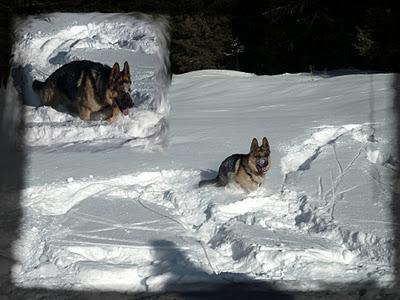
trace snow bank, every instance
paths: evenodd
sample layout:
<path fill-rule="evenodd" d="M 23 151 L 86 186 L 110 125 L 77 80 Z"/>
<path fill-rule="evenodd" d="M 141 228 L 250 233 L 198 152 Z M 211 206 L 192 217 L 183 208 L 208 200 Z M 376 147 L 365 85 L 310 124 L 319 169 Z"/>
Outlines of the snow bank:
<path fill-rule="evenodd" d="M 170 83 L 168 37 L 166 20 L 159 18 L 153 18 L 145 15 L 133 14 L 105 14 L 95 13 L 87 14 L 56 13 L 15 20 L 15 38 L 13 50 L 12 73 L 18 91 L 23 95 L 24 103 L 28 106 L 25 111 L 27 129 L 26 142 L 28 146 L 49 146 L 53 149 L 70 145 L 83 150 L 82 144 L 100 149 L 110 143 L 112 139 L 120 140 L 116 144 L 145 147 L 163 144 L 166 138 L 167 123 L 165 119 L 169 111 L 167 92 Z M 111 125 L 104 122 L 94 122 L 86 123 L 63 113 L 59 113 L 48 107 L 35 108 L 40 104 L 38 97 L 33 93 L 31 86 L 33 79 L 44 80 L 53 72 L 66 63 L 82 59 L 87 59 L 112 66 L 116 62 L 123 63 L 128 60 L 131 68 L 132 90 L 131 96 L 137 106 L 130 111 L 129 117 Z M 48 124 L 54 120 L 55 124 Z"/>
<path fill-rule="evenodd" d="M 40 108 L 25 107 L 25 113 L 27 128 L 25 136 L 25 142 L 29 145 L 33 145 L 38 149 L 53 151 L 64 151 L 68 149 L 79 150 L 95 150 L 121 147 L 126 146 L 133 148 L 155 149 L 156 145 L 163 145 L 166 136 L 167 124 L 163 115 L 159 113 L 144 110 L 130 111 L 128 117 L 120 118 L 112 124 L 102 121 L 96 121 L 86 122 L 66 114 L 58 112 L 51 108 L 39 107 Z"/>

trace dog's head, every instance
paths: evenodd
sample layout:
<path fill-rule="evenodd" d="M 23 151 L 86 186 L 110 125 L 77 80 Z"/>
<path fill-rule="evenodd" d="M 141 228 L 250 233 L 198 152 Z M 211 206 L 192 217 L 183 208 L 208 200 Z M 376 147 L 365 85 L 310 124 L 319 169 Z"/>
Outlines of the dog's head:
<path fill-rule="evenodd" d="M 126 116 L 129 112 L 129 108 L 133 107 L 134 105 L 133 101 L 130 95 L 130 88 L 131 84 L 130 73 L 128 62 L 125 62 L 123 70 L 121 71 L 118 63 L 115 63 L 111 70 L 109 82 L 108 95 L 113 105 L 117 105 L 121 112 Z"/>
<path fill-rule="evenodd" d="M 270 147 L 268 141 L 266 137 L 263 137 L 261 146 L 258 145 L 258 142 L 256 138 L 253 138 L 250 149 L 249 158 L 249 162 L 258 173 L 264 175 L 270 168 Z"/>

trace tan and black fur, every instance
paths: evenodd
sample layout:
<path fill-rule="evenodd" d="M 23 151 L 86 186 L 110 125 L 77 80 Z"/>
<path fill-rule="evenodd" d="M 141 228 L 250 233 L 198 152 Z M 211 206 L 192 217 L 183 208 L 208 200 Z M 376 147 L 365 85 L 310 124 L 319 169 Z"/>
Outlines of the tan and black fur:
<path fill-rule="evenodd" d="M 214 184 L 216 186 L 224 186 L 230 183 L 234 182 L 240 185 L 244 189 L 248 191 L 256 190 L 263 182 L 265 176 L 270 167 L 270 149 L 268 141 L 265 136 L 260 147 L 256 138 L 253 138 L 249 154 L 234 154 L 225 159 L 221 164 L 216 178 L 209 180 L 204 180 L 199 182 L 199 187 L 210 184 Z"/>
<path fill-rule="evenodd" d="M 62 66 L 49 76 L 45 82 L 35 80 L 32 85 L 34 91 L 39 95 L 42 105 L 50 106 L 56 109 L 62 108 L 69 112 L 78 113 L 81 119 L 86 121 L 91 119 L 93 113 L 111 110 L 111 114 L 108 118 L 109 121 L 114 121 L 121 112 L 127 115 L 129 107 L 130 109 L 134 104 L 129 93 L 131 83 L 129 66 L 127 62 L 124 63 L 124 68 L 121 72 L 118 62 L 112 68 L 106 65 L 86 60 L 81 61 L 74 61 Z"/>

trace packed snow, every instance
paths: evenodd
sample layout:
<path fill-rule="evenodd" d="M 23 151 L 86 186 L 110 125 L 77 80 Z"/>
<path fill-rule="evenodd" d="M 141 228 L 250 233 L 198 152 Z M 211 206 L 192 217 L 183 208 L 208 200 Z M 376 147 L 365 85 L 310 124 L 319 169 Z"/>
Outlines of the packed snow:
<path fill-rule="evenodd" d="M 392 264 L 394 253 L 392 231 L 397 225 L 390 217 L 391 195 L 400 191 L 394 180 L 399 171 L 399 163 L 391 144 L 394 129 L 392 74 L 370 74 L 338 72 L 334 74 L 288 74 L 265 76 L 222 70 L 204 70 L 173 76 L 168 98 L 171 108 L 168 118 L 162 110 L 144 107 L 131 111 L 129 117 L 114 124 L 84 122 L 46 107 L 33 108 L 26 105 L 24 113 L 27 125 L 26 142 L 30 147 L 26 172 L 26 187 L 23 191 L 21 233 L 13 248 L 16 261 L 12 270 L 13 282 L 19 286 L 84 290 L 155 291 L 183 288 L 193 282 L 227 282 L 261 280 L 283 289 L 318 290 L 331 283 L 340 288 L 351 282 L 376 281 L 379 286 L 390 286 L 394 279 Z M 51 70 L 49 60 L 56 52 L 48 50 L 32 64 L 32 57 L 17 48 L 30 43 L 49 44 L 52 48 L 80 45 L 78 57 L 73 46 L 64 57 L 89 58 L 98 53 L 112 61 L 130 44 L 129 63 L 141 65 L 135 51 L 158 52 L 145 33 L 136 44 L 120 43 L 113 35 L 112 46 L 103 47 L 110 38 L 104 28 L 131 36 L 143 32 L 142 22 L 135 22 L 129 29 L 119 24 L 101 24 L 107 17 L 97 13 L 88 17 L 98 25 L 83 29 L 79 20 L 73 33 L 85 36 L 98 30 L 105 34 L 93 42 L 81 37 L 66 44 L 62 41 L 69 32 L 64 27 L 48 30 L 41 19 L 31 21 L 29 29 L 39 32 L 16 44 L 16 64 L 32 65 L 32 70 Z M 215 177 L 221 160 L 234 153 L 248 153 L 252 137 L 267 137 L 271 146 L 272 167 L 258 191 L 247 194 L 237 186 L 197 188 L 200 179 Z M 142 74 L 143 69 L 133 67 L 133 83 L 150 89 L 155 80 Z M 120 147 L 129 144 L 130 136 L 136 136 L 145 147 Z M 168 145 L 153 140 L 168 128 Z M 65 15 L 59 14 L 52 18 L 63 19 Z M 158 114 L 165 124 L 159 126 Z M 164 146 L 154 149 L 152 143 Z"/>

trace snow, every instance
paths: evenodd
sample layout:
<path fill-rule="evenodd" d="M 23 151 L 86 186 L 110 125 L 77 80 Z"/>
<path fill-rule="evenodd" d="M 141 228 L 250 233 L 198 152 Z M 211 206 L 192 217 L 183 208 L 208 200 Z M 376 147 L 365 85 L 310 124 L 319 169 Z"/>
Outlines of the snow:
<path fill-rule="evenodd" d="M 261 280 L 283 289 L 318 290 L 333 282 L 339 290 L 351 282 L 375 282 L 384 287 L 393 283 L 394 275 L 392 266 L 394 253 L 392 229 L 398 226 L 390 217 L 391 194 L 400 192 L 393 179 L 398 173 L 399 161 L 391 145 L 394 129 L 392 74 L 342 74 L 337 72 L 331 75 L 291 74 L 264 76 L 224 70 L 204 70 L 173 76 L 168 95 L 171 111 L 167 115 L 148 106 L 135 110 L 114 125 L 95 121 L 86 123 L 48 108 L 23 107 L 27 125 L 26 142 L 30 145 L 21 206 L 23 210 L 19 239 L 12 246 L 17 263 L 13 267 L 13 283 L 23 287 L 45 287 L 84 290 L 155 291 L 185 288 L 189 283 Z M 236 186 L 197 188 L 200 179 L 215 177 L 221 160 L 234 153 L 248 153 L 252 137 L 267 137 L 271 146 L 272 167 L 259 190 L 248 194 Z M 97 31 L 96 26 L 83 30 L 81 22 L 94 23 L 101 28 L 117 28 L 121 35 L 133 35 L 143 32 L 143 23 L 136 21 L 127 29 L 117 18 L 96 14 L 79 17 L 72 37 Z M 98 51 L 110 59 L 126 50 L 115 36 L 107 37 L 106 29 L 99 41 L 80 43 L 79 53 L 91 56 Z M 59 47 L 69 31 L 62 26 L 46 29 L 42 19 L 29 21 L 30 30 L 52 47 Z M 134 80 L 140 78 L 142 86 L 151 87 L 155 82 L 140 68 L 133 68 Z M 37 59 L 33 71 L 49 68 L 49 54 L 43 54 L 46 58 Z M 145 34 L 144 41 L 137 42 L 145 53 L 155 51 Z M 140 64 L 137 47 L 132 47 L 131 65 Z M 29 64 L 29 59 L 20 51 L 14 64 Z M 24 43 L 17 42 L 15 49 L 37 40 L 32 32 Z M 65 15 L 57 14 L 52 17 L 65 22 Z M 112 20 L 118 23 L 105 26 L 102 22 Z M 13 94 L 11 86 L 7 92 L 10 98 Z"/>

